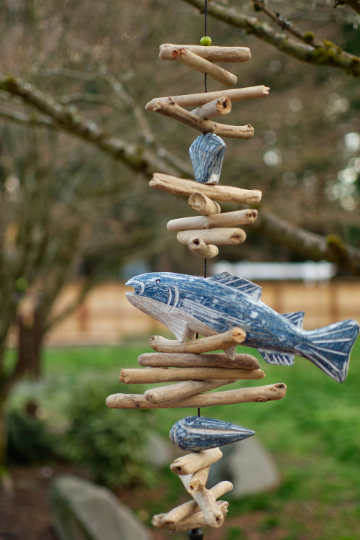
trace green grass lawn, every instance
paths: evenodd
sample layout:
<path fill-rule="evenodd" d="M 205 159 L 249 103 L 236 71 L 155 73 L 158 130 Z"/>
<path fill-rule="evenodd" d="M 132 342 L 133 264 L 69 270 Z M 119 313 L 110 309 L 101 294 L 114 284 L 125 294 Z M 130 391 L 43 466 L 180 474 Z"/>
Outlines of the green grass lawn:
<path fill-rule="evenodd" d="M 301 358 L 296 359 L 295 366 L 291 368 L 268 365 L 258 356 L 267 378 L 259 384 L 285 382 L 288 388 L 286 396 L 282 401 L 243 404 L 203 409 L 201 414 L 240 424 L 256 431 L 256 435 L 274 456 L 282 477 L 282 486 L 276 491 L 239 500 L 231 500 L 226 529 L 206 532 L 206 539 L 239 540 L 360 540 L 360 340 L 354 347 L 348 378 L 344 384 L 338 384 L 309 362 Z M 20 406 L 27 398 L 36 397 L 41 406 L 44 415 L 54 425 L 61 426 L 67 421 L 64 412 L 68 399 L 89 382 L 95 382 L 104 387 L 104 402 L 108 392 L 128 391 L 125 386 L 117 382 L 121 367 L 137 366 L 137 358 L 141 353 L 151 351 L 148 347 L 130 343 L 119 347 L 47 349 L 44 355 L 44 380 L 39 383 L 21 383 L 12 396 L 12 406 Z M 149 513 L 165 511 L 182 486 L 172 473 L 164 472 L 163 477 L 169 485 L 163 499 L 159 497 L 154 501 L 143 502 Z M 189 409 L 164 409 L 153 411 L 157 431 L 167 437 L 170 427 L 177 419 L 196 412 Z M 259 381 L 238 382 L 227 388 L 258 385 Z M 241 352 L 255 353 L 252 349 L 241 348 Z M 128 411 L 129 415 L 142 414 L 138 411 Z M 142 392 L 146 387 L 142 386 L 137 392 Z M 165 535 L 156 538 L 169 538 Z"/>

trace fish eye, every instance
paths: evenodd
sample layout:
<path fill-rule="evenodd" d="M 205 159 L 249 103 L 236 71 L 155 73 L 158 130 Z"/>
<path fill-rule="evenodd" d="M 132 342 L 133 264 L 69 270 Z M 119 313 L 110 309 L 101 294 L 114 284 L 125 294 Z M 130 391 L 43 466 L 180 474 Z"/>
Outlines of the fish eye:
<path fill-rule="evenodd" d="M 160 279 L 156 279 L 156 282 L 157 284 L 160 283 Z"/>

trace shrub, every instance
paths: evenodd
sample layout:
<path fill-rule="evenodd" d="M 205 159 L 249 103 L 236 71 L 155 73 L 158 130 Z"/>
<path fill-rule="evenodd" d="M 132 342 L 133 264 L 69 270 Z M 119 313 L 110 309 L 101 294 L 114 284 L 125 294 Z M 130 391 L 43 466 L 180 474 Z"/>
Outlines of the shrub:
<path fill-rule="evenodd" d="M 47 461 L 55 456 L 55 438 L 47 431 L 45 423 L 41 420 L 29 416 L 25 413 L 20 412 L 16 410 L 11 410 L 7 416 L 7 434 L 8 438 L 7 451 L 7 459 L 9 464 L 26 465 Z"/>
<path fill-rule="evenodd" d="M 146 461 L 148 427 L 149 411 L 139 411 L 111 410 L 106 407 L 104 398 L 107 394 L 102 386 L 89 385 L 74 396 L 69 405 L 68 410 L 70 425 L 61 442 L 61 451 L 64 456 L 74 462 L 86 467 L 94 481 L 99 482 L 113 488 L 141 482 L 148 482 L 152 480 L 152 474 Z"/>

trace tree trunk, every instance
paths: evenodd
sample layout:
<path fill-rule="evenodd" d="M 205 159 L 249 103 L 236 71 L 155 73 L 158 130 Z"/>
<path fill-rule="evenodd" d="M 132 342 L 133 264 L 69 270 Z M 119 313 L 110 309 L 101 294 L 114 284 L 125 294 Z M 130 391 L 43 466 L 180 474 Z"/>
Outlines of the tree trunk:
<path fill-rule="evenodd" d="M 17 319 L 18 325 L 18 344 L 16 374 L 20 376 L 27 374 L 37 380 L 41 374 L 41 348 L 43 337 L 43 317 L 39 309 L 35 310 L 33 319 L 31 325 L 23 315 L 19 314 Z"/>
<path fill-rule="evenodd" d="M 0 489 L 4 494 L 9 496 L 13 495 L 14 488 L 12 480 L 7 467 L 7 430 L 6 425 L 5 406 L 5 402 L 0 395 Z"/>

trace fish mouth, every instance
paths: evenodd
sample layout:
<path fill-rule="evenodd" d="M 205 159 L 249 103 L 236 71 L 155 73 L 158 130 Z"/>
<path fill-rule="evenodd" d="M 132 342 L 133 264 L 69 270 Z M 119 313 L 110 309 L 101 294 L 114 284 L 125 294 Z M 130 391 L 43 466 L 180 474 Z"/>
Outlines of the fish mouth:
<path fill-rule="evenodd" d="M 130 291 L 126 292 L 126 296 L 129 296 L 140 295 L 144 292 L 145 288 L 145 284 L 133 278 L 132 278 L 126 282 L 125 286 L 131 286 L 134 288 L 134 292 Z"/>

